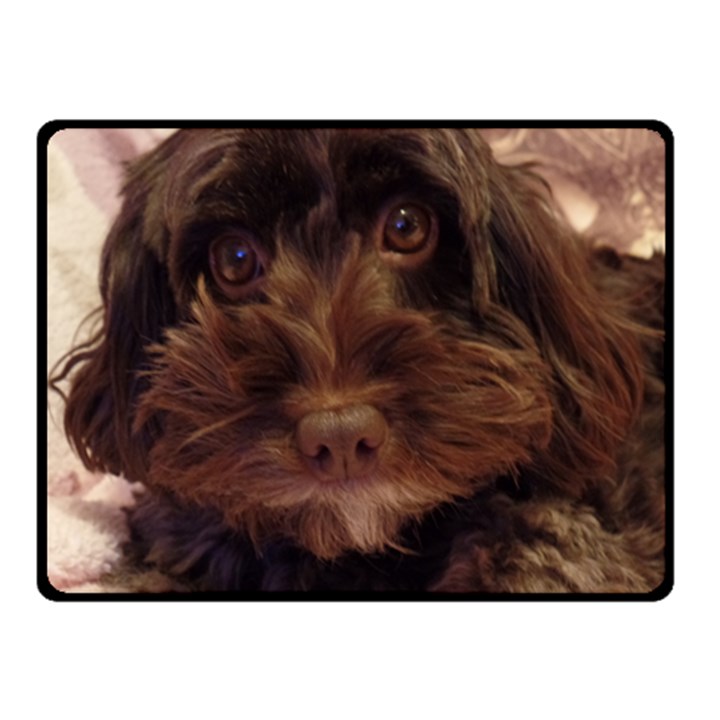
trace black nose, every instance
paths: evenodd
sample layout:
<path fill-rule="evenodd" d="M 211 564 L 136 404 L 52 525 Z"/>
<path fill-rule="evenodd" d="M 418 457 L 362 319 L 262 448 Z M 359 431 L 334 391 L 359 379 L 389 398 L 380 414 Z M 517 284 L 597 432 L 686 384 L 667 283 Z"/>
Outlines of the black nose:
<path fill-rule="evenodd" d="M 375 408 L 369 405 L 355 405 L 347 407 L 310 413 L 298 423 L 296 436 L 298 448 L 305 458 L 309 467 L 314 474 L 322 479 L 343 480 L 365 476 L 372 472 L 377 463 L 379 451 L 387 436 L 387 424 L 382 414 Z"/>

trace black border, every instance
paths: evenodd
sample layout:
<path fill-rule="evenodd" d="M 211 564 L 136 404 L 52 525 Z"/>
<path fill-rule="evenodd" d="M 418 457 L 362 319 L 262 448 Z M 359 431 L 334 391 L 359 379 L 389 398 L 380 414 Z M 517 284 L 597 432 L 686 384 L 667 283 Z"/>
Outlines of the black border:
<path fill-rule="evenodd" d="M 179 121 L 157 120 L 55 120 L 42 125 L 37 134 L 37 170 L 38 258 L 37 277 L 38 389 L 37 584 L 40 593 L 48 600 L 64 602 L 89 601 L 168 602 L 249 601 L 300 601 L 370 601 L 375 602 L 414 601 L 496 602 L 577 601 L 657 601 L 666 598 L 674 588 L 674 138 L 671 129 L 663 122 L 652 120 L 563 120 L 431 121 L 297 120 L 233 121 L 191 120 Z M 53 135 L 64 129 L 111 128 L 129 129 L 182 128 L 189 127 L 261 127 L 284 128 L 309 127 L 368 127 L 379 128 L 402 127 L 541 128 L 628 128 L 647 129 L 658 133 L 665 143 L 666 209 L 666 273 L 665 306 L 666 336 L 664 356 L 666 380 L 665 450 L 666 456 L 666 523 L 665 576 L 661 584 L 651 592 L 639 594 L 623 593 L 564 594 L 546 593 L 457 593 L 336 591 L 270 592 L 247 591 L 162 594 L 144 593 L 65 593 L 55 588 L 47 578 L 47 380 L 46 373 L 48 355 L 47 340 L 47 146 Z"/>

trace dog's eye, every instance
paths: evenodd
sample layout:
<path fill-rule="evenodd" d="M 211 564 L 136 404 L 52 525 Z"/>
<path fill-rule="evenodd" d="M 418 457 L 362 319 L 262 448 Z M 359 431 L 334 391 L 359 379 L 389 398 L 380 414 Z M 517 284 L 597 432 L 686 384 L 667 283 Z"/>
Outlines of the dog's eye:
<path fill-rule="evenodd" d="M 214 278 L 225 294 L 232 299 L 236 299 L 244 295 L 257 279 L 261 277 L 264 271 L 263 263 L 256 245 L 249 234 L 242 232 L 232 232 L 223 235 L 215 240 L 210 246 L 210 263 Z"/>
<path fill-rule="evenodd" d="M 383 249 L 402 254 L 416 253 L 424 249 L 433 238 L 436 231 L 434 213 L 419 204 L 407 202 L 394 206 L 387 215 L 383 230 Z"/>

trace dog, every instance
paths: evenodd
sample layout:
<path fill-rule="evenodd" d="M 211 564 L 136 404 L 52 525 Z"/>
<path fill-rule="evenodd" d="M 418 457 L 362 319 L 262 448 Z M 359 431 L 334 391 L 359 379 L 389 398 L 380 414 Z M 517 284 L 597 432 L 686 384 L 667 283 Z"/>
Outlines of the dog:
<path fill-rule="evenodd" d="M 664 258 L 642 261 L 591 247 L 559 221 L 542 180 L 530 168 L 501 166 L 477 129 L 182 129 L 129 167 L 120 214 L 109 232 L 101 259 L 101 325 L 92 339 L 69 352 L 50 381 L 53 388 L 68 380 L 64 424 L 69 440 L 88 469 L 123 475 L 147 488 L 129 515 L 132 537 L 129 554 L 137 563 L 159 569 L 187 591 L 424 591 L 440 593 L 651 593 L 665 579 L 664 426 Z"/>

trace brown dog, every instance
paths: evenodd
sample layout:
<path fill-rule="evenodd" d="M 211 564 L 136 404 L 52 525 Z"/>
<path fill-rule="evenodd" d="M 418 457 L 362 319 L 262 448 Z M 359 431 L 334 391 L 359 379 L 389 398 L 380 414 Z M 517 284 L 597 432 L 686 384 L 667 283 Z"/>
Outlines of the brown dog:
<path fill-rule="evenodd" d="M 64 426 L 86 466 L 145 482 L 148 492 L 131 516 L 135 553 L 198 590 L 348 589 L 519 592 L 648 592 L 664 580 L 664 407 L 662 373 L 663 259 L 628 261 L 608 251 L 593 253 L 553 217 L 539 180 L 526 169 L 499 166 L 477 130 L 269 130 L 182 130 L 130 168 L 121 214 L 109 234 L 102 259 L 103 326 L 91 341 L 73 351 L 53 384 L 72 376 Z"/>

